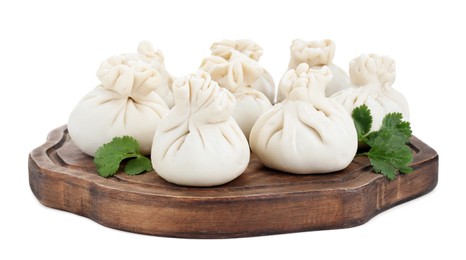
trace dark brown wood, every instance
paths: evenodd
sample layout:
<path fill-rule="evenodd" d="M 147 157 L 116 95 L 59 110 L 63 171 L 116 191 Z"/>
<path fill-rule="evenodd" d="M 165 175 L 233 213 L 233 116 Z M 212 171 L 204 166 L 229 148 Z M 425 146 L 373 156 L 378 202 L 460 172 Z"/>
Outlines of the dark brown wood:
<path fill-rule="evenodd" d="M 395 181 L 388 181 L 383 176 L 372 173 L 367 158 L 357 156 L 345 170 L 329 174 L 315 175 L 295 175 L 282 173 L 264 167 L 256 157 L 252 156 L 246 172 L 230 183 L 220 186 L 208 188 L 183 187 L 168 183 L 153 172 L 131 177 L 121 172 L 110 178 L 103 178 L 97 175 L 92 158 L 80 152 L 70 139 L 65 125 L 54 130 L 49 134 L 46 143 L 32 151 L 29 156 L 29 179 L 31 190 L 41 203 L 49 207 L 63 210 L 87 217 L 105 226 L 132 232 L 162 236 L 196 238 L 224 238 L 253 236 L 315 230 L 343 228 L 361 225 L 379 213 L 389 208 L 427 193 L 435 188 L 438 178 L 438 155 L 434 150 L 415 137 L 411 138 L 411 145 L 414 155 L 412 166 L 414 170 L 411 174 L 399 176 Z"/>

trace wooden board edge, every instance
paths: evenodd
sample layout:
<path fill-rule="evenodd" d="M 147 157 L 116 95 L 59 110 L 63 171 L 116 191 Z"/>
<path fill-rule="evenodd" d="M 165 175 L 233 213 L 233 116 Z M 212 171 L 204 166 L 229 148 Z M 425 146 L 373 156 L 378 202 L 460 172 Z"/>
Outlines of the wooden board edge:
<path fill-rule="evenodd" d="M 315 225 L 307 225 L 273 228 L 273 222 L 267 228 L 257 229 L 220 230 L 218 226 L 210 226 L 207 230 L 187 231 L 175 226 L 170 230 L 157 229 L 156 226 L 164 223 L 159 223 L 157 210 L 162 210 L 166 207 L 168 198 L 161 198 L 140 207 L 149 209 L 149 213 L 143 216 L 148 220 L 142 220 L 142 225 L 134 226 L 130 219 L 125 219 L 122 224 L 105 218 L 105 214 L 100 213 L 95 210 L 103 207 L 112 200 L 112 196 L 121 196 L 112 191 L 107 191 L 110 197 L 105 198 L 98 185 L 90 183 L 86 180 L 77 178 L 70 180 L 51 169 L 41 169 L 44 164 L 54 165 L 45 159 L 37 159 L 54 146 L 62 139 L 65 126 L 56 129 L 50 133 L 45 144 L 31 152 L 28 159 L 29 175 L 29 182 L 32 192 L 43 205 L 77 214 L 88 218 L 102 225 L 120 230 L 151 235 L 186 238 L 228 238 L 258 236 L 307 231 L 355 227 L 365 223 L 380 213 L 402 203 L 416 198 L 432 191 L 438 183 L 438 154 L 425 144 L 430 150 L 427 159 L 415 165 L 414 173 L 399 176 L 395 181 L 389 181 L 384 178 L 375 179 L 375 185 L 360 187 L 364 189 L 369 189 L 362 194 L 372 194 L 373 198 L 368 200 L 368 204 L 358 210 L 359 214 L 338 223 L 330 221 Z M 279 198 L 263 197 L 249 198 L 248 203 L 254 204 L 263 201 L 278 200 L 277 204 L 282 205 L 281 199 L 289 200 L 289 208 L 309 203 L 302 201 L 314 194 L 292 194 L 287 198 Z M 181 198 L 175 201 L 171 198 L 172 207 L 201 207 L 205 211 L 215 209 L 215 205 L 222 203 L 240 203 L 237 201 L 212 201 L 208 202 L 190 201 Z M 122 207 L 107 208 L 109 214 L 123 212 L 133 201 L 130 196 Z M 306 216 L 308 223 L 312 222 L 311 216 Z M 345 206 L 343 202 L 338 199 L 337 204 Z M 165 215 L 161 217 L 166 220 L 170 215 Z M 283 215 L 287 212 L 287 208 L 283 208 Z M 301 214 L 297 210 L 294 214 Z M 77 198 L 75 194 L 79 194 Z"/>

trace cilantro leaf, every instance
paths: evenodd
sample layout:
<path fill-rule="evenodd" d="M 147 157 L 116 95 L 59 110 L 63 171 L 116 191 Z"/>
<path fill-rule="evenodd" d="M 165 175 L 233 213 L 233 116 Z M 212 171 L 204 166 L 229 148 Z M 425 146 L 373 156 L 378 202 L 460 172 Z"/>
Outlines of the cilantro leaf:
<path fill-rule="evenodd" d="M 132 161 L 136 160 L 136 161 L 125 167 L 125 172 L 128 167 L 131 175 L 138 174 L 144 171 L 152 170 L 149 159 L 140 154 L 138 141 L 133 138 L 128 136 L 124 136 L 122 137 L 115 137 L 112 141 L 101 146 L 97 150 L 94 157 L 94 161 L 99 175 L 103 177 L 109 177 L 114 175 L 118 170 L 122 161 L 131 158 L 136 158 L 129 161 L 128 164 Z M 140 158 L 144 158 L 149 161 L 149 167 L 148 162 Z M 138 165 L 142 163 L 142 167 Z"/>
<path fill-rule="evenodd" d="M 396 132 L 396 134 L 405 139 L 405 143 L 407 143 L 412 134 L 412 133 L 409 122 L 402 121 L 402 114 L 400 113 L 388 113 L 384 118 L 382 122 L 381 130 L 384 129 L 390 129 L 395 132 Z"/>
<path fill-rule="evenodd" d="M 147 157 L 141 156 L 136 158 L 135 158 L 128 161 L 124 169 L 125 172 L 129 175 L 136 175 L 146 171 L 150 171 L 152 170 L 152 166 L 151 162 Z"/>
<path fill-rule="evenodd" d="M 367 154 L 374 169 L 375 173 L 380 173 L 390 180 L 394 180 L 397 175 L 397 170 L 403 173 L 408 173 L 413 170 L 408 165 L 412 160 L 412 155 L 411 151 L 407 145 L 401 147 L 397 150 L 389 149 L 383 149 L 386 147 L 380 146 L 376 146 L 371 149 Z"/>
<path fill-rule="evenodd" d="M 369 108 L 365 105 L 361 105 L 353 110 L 352 113 L 352 118 L 354 119 L 354 123 L 357 131 L 358 139 L 359 141 L 363 141 L 365 135 L 368 134 L 372 126 L 372 121 L 373 121 Z"/>
<path fill-rule="evenodd" d="M 367 141 L 367 143 L 370 147 L 374 148 L 378 148 L 388 150 L 397 150 L 406 145 L 407 139 L 401 134 L 399 132 L 392 129 L 386 129 L 382 128 L 378 131 L 374 132 L 373 131 Z"/>
<path fill-rule="evenodd" d="M 371 149 L 361 155 L 367 155 L 375 172 L 383 174 L 387 179 L 392 180 L 396 178 L 398 172 L 403 173 L 408 173 L 413 170 L 408 165 L 413 161 L 413 156 L 410 149 L 407 145 L 412 134 L 409 122 L 402 121 L 402 113 L 390 113 L 385 116 L 383 120 L 382 125 L 378 131 L 369 132 L 372 124 L 372 117 L 370 111 L 366 105 L 363 105 L 354 109 L 352 115 L 357 132 L 359 141 L 367 144 Z"/>

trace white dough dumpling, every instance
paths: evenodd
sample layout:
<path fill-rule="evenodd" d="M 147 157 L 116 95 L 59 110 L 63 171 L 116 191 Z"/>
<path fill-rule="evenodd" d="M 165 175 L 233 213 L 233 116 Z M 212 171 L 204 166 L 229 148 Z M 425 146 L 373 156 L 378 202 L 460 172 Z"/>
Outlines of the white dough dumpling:
<path fill-rule="evenodd" d="M 253 41 L 245 39 L 240 40 L 223 40 L 219 42 L 212 44 L 211 48 L 212 56 L 220 57 L 228 61 L 229 61 L 238 56 L 239 55 L 233 55 L 235 52 L 240 53 L 249 58 L 257 62 L 258 62 L 263 53 L 263 49 L 258 44 Z M 263 93 L 269 100 L 273 104 L 275 100 L 275 85 L 272 77 L 269 72 L 262 67 L 259 63 L 255 64 L 261 68 L 260 74 L 251 82 L 248 82 L 249 87 L 253 89 L 257 90 Z"/>
<path fill-rule="evenodd" d="M 217 56 L 211 56 L 204 59 L 201 64 L 200 69 L 210 74 L 213 80 L 219 83 L 220 86 L 226 88 L 233 93 L 237 88 L 249 87 L 250 89 L 252 83 L 264 74 L 264 70 L 259 63 L 254 60 L 235 50 L 231 50 L 232 53 L 229 59 Z"/>
<path fill-rule="evenodd" d="M 235 97 L 237 102 L 232 115 L 238 123 L 245 136 L 248 138 L 251 129 L 258 117 L 271 108 L 272 104 L 264 93 L 252 87 L 252 84 L 264 75 L 264 69 L 254 60 L 235 50 L 230 50 L 230 54 L 227 61 L 225 58 L 217 56 L 211 56 L 203 60 L 200 69 L 207 72 L 211 75 L 212 79 L 219 83 L 220 86 L 230 91 Z"/>
<path fill-rule="evenodd" d="M 327 85 L 326 90 L 326 96 L 329 96 L 341 90 L 349 87 L 349 82 L 347 73 L 343 69 L 332 63 L 334 57 L 336 45 L 334 41 L 329 39 L 310 41 L 306 41 L 299 39 L 297 39 L 292 42 L 290 58 L 288 69 L 296 69 L 299 64 L 304 63 L 308 64 L 312 68 L 320 68 L 323 66 L 327 66 L 331 71 L 333 78 Z M 277 102 L 281 102 L 285 98 L 286 92 L 279 87 L 278 90 Z"/>
<path fill-rule="evenodd" d="M 128 135 L 136 139 L 139 143 L 141 153 L 146 154 L 150 153 L 156 126 L 159 121 L 168 111 L 167 105 L 160 96 L 155 93 L 155 89 L 159 86 L 163 78 L 147 57 L 141 53 L 136 54 L 124 54 L 112 57 L 103 62 L 96 72 L 101 84 L 82 98 L 73 110 L 68 120 L 68 131 L 73 142 L 80 150 L 93 157 L 98 148 L 104 144 L 110 142 L 113 138 Z M 139 49 L 148 43 L 142 42 Z"/>
<path fill-rule="evenodd" d="M 93 156 L 98 148 L 102 145 L 109 142 L 115 137 L 127 135 L 134 137 L 139 143 L 142 154 L 150 154 L 152 141 L 158 122 L 168 111 L 168 107 L 162 98 L 154 91 L 164 80 L 157 67 L 153 66 L 152 61 L 142 53 L 137 54 L 124 54 L 112 57 L 103 62 L 97 72 L 97 76 L 102 83 L 82 98 L 71 113 L 68 123 L 68 130 L 71 138 L 75 145 L 86 154 Z M 139 49 L 143 48 L 148 43 L 142 42 Z"/>
<path fill-rule="evenodd" d="M 160 79 L 154 91 L 163 99 L 170 109 L 174 105 L 173 92 L 172 94 L 171 86 L 173 81 L 173 77 L 169 74 L 164 64 L 164 58 L 163 53 L 159 50 L 155 51 L 152 45 L 148 41 L 144 41 L 139 44 L 138 49 L 138 53 L 143 61 L 147 62 L 152 67 L 158 71 Z"/>
<path fill-rule="evenodd" d="M 363 54 L 351 61 L 349 70 L 352 87 L 341 91 L 333 95 L 332 98 L 342 104 L 350 115 L 354 108 L 358 107 L 364 104 L 370 109 L 373 119 L 371 131 L 375 131 L 379 129 L 386 114 L 394 112 L 402 113 L 403 120 L 409 121 L 409 111 L 408 104 L 404 96 L 399 92 L 395 90 L 392 86 L 395 80 L 395 64 L 394 60 L 387 56 L 381 56 L 374 54 Z"/>
<path fill-rule="evenodd" d="M 248 57 L 258 62 L 263 53 L 263 49 L 259 45 L 253 41 L 246 39 L 242 39 L 240 40 L 221 40 L 223 41 L 213 43 L 211 47 L 211 51 L 213 56 L 217 56 L 229 60 L 231 56 L 233 50 L 239 51 Z"/>
<path fill-rule="evenodd" d="M 220 87 L 217 82 L 213 81 L 206 72 L 199 71 L 183 78 L 176 79 L 172 87 L 176 104 L 165 117 L 160 121 L 154 137 L 151 157 L 153 166 L 158 175 L 169 182 L 181 185 L 194 186 L 212 186 L 224 184 L 234 179 L 244 172 L 249 162 L 250 152 L 247 140 L 236 122 L 231 115 L 235 106 L 235 99 L 229 91 Z"/>
<path fill-rule="evenodd" d="M 341 104 L 325 96 L 325 87 L 332 77 L 329 69 L 325 66 L 319 69 L 311 69 L 307 63 L 302 63 L 295 69 L 290 69 L 282 78 L 280 85 L 285 94 L 285 100 L 277 104 L 257 120 L 251 131 L 249 142 L 252 150 L 265 166 L 270 168 L 290 173 L 301 174 L 326 173 L 341 170 L 348 166 L 356 154 L 357 146 L 357 135 L 353 121 Z"/>
<path fill-rule="evenodd" d="M 270 109 L 271 109 L 272 105 L 264 94 L 254 89 L 248 88 L 241 88 L 233 93 L 236 100 L 236 104 L 235 108 L 233 112 L 233 116 L 246 137 L 248 139 L 252 128 L 257 119 L 263 114 Z"/>

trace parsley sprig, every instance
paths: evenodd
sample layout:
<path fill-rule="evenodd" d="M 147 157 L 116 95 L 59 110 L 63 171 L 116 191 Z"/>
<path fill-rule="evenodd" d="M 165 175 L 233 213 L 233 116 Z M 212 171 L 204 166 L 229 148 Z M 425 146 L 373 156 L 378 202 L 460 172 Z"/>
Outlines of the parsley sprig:
<path fill-rule="evenodd" d="M 110 142 L 103 145 L 97 149 L 94 158 L 94 162 L 97 168 L 98 174 L 103 177 L 109 177 L 114 175 L 118 170 L 122 161 L 126 159 L 131 159 L 125 164 L 124 171 L 129 175 L 136 175 L 146 171 L 152 171 L 152 165 L 150 159 L 140 154 L 138 141 L 129 136 L 124 136 L 122 137 L 116 137 Z"/>
<path fill-rule="evenodd" d="M 408 145 L 412 133 L 409 122 L 402 121 L 402 113 L 390 113 L 385 116 L 382 122 L 382 125 L 378 131 L 370 131 L 372 124 L 372 116 L 369 109 L 365 104 L 353 110 L 352 115 L 357 132 L 359 142 L 367 144 L 371 150 L 357 155 L 367 155 L 376 173 L 380 173 L 390 180 L 394 180 L 398 173 L 409 173 L 413 170 L 408 165 L 413 161 L 413 156 L 411 150 Z"/>

